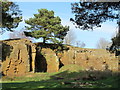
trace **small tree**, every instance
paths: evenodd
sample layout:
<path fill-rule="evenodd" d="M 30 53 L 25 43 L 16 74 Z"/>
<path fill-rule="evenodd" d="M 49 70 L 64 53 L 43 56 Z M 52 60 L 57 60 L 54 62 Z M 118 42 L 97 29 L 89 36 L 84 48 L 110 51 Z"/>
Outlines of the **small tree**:
<path fill-rule="evenodd" d="M 27 31 L 28 30 L 32 30 L 29 32 L 25 32 L 26 36 L 28 36 L 33 37 L 38 39 L 39 38 L 43 38 L 43 43 L 44 43 L 48 40 L 49 40 L 55 43 L 62 43 L 65 36 L 66 36 L 67 32 L 69 29 L 68 25 L 67 27 L 66 25 L 65 27 L 61 25 L 61 20 L 58 16 L 56 17 L 55 18 L 54 13 L 53 11 L 49 11 L 46 9 L 39 9 L 38 12 L 39 12 L 38 14 L 34 14 L 34 17 L 32 18 L 27 19 L 29 20 L 25 20 L 25 23 L 29 25 L 30 26 L 26 26 Z"/>
<path fill-rule="evenodd" d="M 1 11 L 0 9 L 2 17 L 0 18 L 3 20 L 0 20 L 0 27 L 2 31 L 0 32 L 3 33 L 5 31 L 14 31 L 11 29 L 16 28 L 17 28 L 19 24 L 22 20 L 22 16 L 20 15 L 22 15 L 20 10 L 19 9 L 18 5 L 17 5 L 14 3 L 10 1 L 6 0 L 0 0 L 0 7 Z"/>
<path fill-rule="evenodd" d="M 111 43 L 108 41 L 104 38 L 100 38 L 96 46 L 98 49 L 106 49 L 106 47 Z"/>
<path fill-rule="evenodd" d="M 27 38 L 22 30 L 18 31 L 14 30 L 13 32 L 9 33 L 9 37 L 10 39 L 19 38 Z"/>
<path fill-rule="evenodd" d="M 85 43 L 80 41 L 76 41 L 77 48 L 78 47 L 84 48 L 86 45 Z"/>
<path fill-rule="evenodd" d="M 9 37 L 10 39 L 21 38 L 22 40 L 22 38 L 30 40 L 34 42 L 35 42 L 33 38 L 29 37 L 26 37 L 25 33 L 24 35 L 24 30 L 18 30 L 20 31 L 16 30 L 12 31 L 14 32 L 9 33 Z"/>
<path fill-rule="evenodd" d="M 74 30 L 72 30 L 68 31 L 68 32 L 64 39 L 64 43 L 70 45 L 72 45 L 75 41 L 76 37 L 73 31 Z"/>

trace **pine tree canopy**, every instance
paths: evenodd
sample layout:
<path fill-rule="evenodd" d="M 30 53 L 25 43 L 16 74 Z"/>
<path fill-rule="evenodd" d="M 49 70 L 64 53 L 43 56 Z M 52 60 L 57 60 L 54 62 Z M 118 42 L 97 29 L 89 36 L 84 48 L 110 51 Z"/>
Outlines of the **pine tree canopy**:
<path fill-rule="evenodd" d="M 116 20 L 114 19 L 118 20 L 119 18 L 120 3 L 118 2 L 77 2 L 79 3 L 74 3 L 70 4 L 72 5 L 72 13 L 75 14 L 75 18 L 71 18 L 70 20 L 77 25 L 76 26 L 76 27 L 84 30 L 92 29 L 93 31 L 94 27 L 101 27 L 101 23 L 106 22 L 108 20 Z"/>
<path fill-rule="evenodd" d="M 2 16 L 0 22 L 0 28 L 3 30 L 0 32 L 7 31 L 14 31 L 11 29 L 16 28 L 17 28 L 19 24 L 22 20 L 22 15 L 20 10 L 19 9 L 18 5 L 17 5 L 14 3 L 10 1 L 7 0 L 3 1 L 5 0 L 0 0 L 0 8 L 1 10 L 0 11 L 2 11 Z"/>
<path fill-rule="evenodd" d="M 29 20 L 25 20 L 25 23 L 29 25 L 25 26 L 27 30 L 30 30 L 30 32 L 25 32 L 26 36 L 28 36 L 33 37 L 37 39 L 39 38 L 43 38 L 43 43 L 45 43 L 47 39 L 48 40 L 49 40 L 55 43 L 62 43 L 65 36 L 66 36 L 67 32 L 68 30 L 69 32 L 69 28 L 68 26 L 64 26 L 61 24 L 61 20 L 58 16 L 56 17 L 55 18 L 54 13 L 53 11 L 49 11 L 46 9 L 39 9 L 38 12 L 38 14 L 34 14 L 34 17 L 32 18 L 27 19 Z"/>
<path fill-rule="evenodd" d="M 118 2 L 82 2 L 74 3 L 70 4 L 72 5 L 72 12 L 75 16 L 75 18 L 70 18 L 70 22 L 71 20 L 75 25 L 76 23 L 76 28 L 79 28 L 83 30 L 90 30 L 90 29 L 92 30 L 97 27 L 101 27 L 101 25 L 102 23 L 107 21 L 108 20 L 116 20 L 116 21 L 118 25 L 118 32 L 117 36 L 112 39 L 113 44 L 112 47 L 115 46 L 120 46 L 120 1 Z M 109 0 L 101 0 L 102 1 L 111 1 Z M 96 0 L 96 1 L 100 1 L 100 0 Z M 89 1 L 91 1 L 89 0 L 87 0 Z M 91 0 L 92 1 L 94 0 Z M 112 1 L 114 0 L 111 0 Z"/>

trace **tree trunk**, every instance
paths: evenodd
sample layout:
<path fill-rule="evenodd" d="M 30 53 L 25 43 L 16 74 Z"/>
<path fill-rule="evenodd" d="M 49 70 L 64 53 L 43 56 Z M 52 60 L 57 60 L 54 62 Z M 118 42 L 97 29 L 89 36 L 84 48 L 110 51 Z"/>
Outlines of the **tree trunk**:
<path fill-rule="evenodd" d="M 118 28 L 118 32 L 120 35 L 120 23 L 119 21 Z"/>
<path fill-rule="evenodd" d="M 118 33 L 120 36 L 120 12 L 119 10 L 119 15 L 118 26 Z"/>
<path fill-rule="evenodd" d="M 120 21 L 119 19 L 118 26 L 118 34 L 120 34 Z"/>
<path fill-rule="evenodd" d="M 46 40 L 45 36 L 43 39 L 43 43 L 45 44 Z"/>

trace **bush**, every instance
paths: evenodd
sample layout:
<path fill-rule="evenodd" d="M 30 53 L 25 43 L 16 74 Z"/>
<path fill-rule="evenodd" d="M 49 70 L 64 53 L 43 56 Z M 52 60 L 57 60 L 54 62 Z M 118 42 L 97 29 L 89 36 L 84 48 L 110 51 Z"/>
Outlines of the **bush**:
<path fill-rule="evenodd" d="M 73 72 L 78 72 L 83 70 L 83 68 L 82 68 L 78 65 L 72 64 L 68 64 L 70 65 L 66 65 L 59 69 L 61 70 L 58 71 L 62 72 L 64 71 Z"/>

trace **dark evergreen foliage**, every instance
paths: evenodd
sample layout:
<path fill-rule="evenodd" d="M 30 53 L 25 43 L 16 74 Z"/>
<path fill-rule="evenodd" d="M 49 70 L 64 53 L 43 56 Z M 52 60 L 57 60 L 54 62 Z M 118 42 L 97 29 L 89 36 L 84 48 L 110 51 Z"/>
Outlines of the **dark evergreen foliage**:
<path fill-rule="evenodd" d="M 39 38 L 43 38 L 43 43 L 44 43 L 48 40 L 49 40 L 55 43 L 62 43 L 65 36 L 66 36 L 67 32 L 69 29 L 69 28 L 70 27 L 61 25 L 61 20 L 58 16 L 56 17 L 55 18 L 54 13 L 53 11 L 49 11 L 46 9 L 39 9 L 38 12 L 38 14 L 34 14 L 34 17 L 32 18 L 27 19 L 29 20 L 25 20 L 25 23 L 29 25 L 30 26 L 26 26 L 26 29 L 31 31 L 29 32 L 25 32 L 26 36 L 28 36 L 33 37 L 38 39 Z"/>
<path fill-rule="evenodd" d="M 0 10 L 2 13 L 2 20 L 0 20 L 0 28 L 3 30 L 0 32 L 7 31 L 14 31 L 11 29 L 16 28 L 17 28 L 19 24 L 22 20 L 22 15 L 20 9 L 19 11 L 19 6 L 17 5 L 13 2 L 6 0 L 7 1 L 0 0 L 0 9 L 2 10 Z"/>
<path fill-rule="evenodd" d="M 94 27 L 101 27 L 101 23 L 102 23 L 108 20 L 114 20 L 114 19 L 118 20 L 119 18 L 120 3 L 118 2 L 80 2 L 78 3 L 74 3 L 70 4 L 72 5 L 72 13 L 75 14 L 75 18 L 71 18 L 70 20 L 78 26 L 75 27 L 85 30 L 92 29 L 93 31 Z"/>
<path fill-rule="evenodd" d="M 119 27 L 117 36 L 113 38 L 112 39 L 113 44 L 112 45 L 110 48 L 112 50 L 114 46 L 117 47 L 119 47 L 120 45 L 120 10 L 119 12 L 120 8 L 120 2 L 81 2 L 77 3 L 73 3 L 71 4 L 72 6 L 72 13 L 75 14 L 75 18 L 70 18 L 70 22 L 71 20 L 75 25 L 76 23 L 76 28 L 79 28 L 85 30 L 91 30 L 89 29 L 93 30 L 96 27 L 101 27 L 101 25 L 102 23 L 107 21 L 108 20 L 117 20 L 118 27 Z"/>

